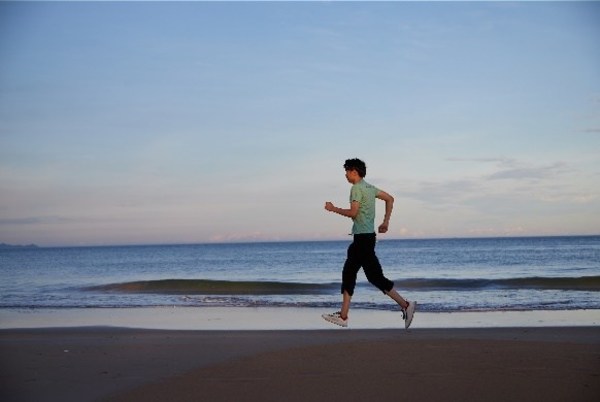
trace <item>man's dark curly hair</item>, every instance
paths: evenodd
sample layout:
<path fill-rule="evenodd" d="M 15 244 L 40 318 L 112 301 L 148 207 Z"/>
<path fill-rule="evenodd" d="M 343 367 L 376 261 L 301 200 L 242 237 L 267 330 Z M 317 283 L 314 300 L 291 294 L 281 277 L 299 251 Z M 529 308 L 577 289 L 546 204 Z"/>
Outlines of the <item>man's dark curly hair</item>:
<path fill-rule="evenodd" d="M 349 159 L 345 161 L 344 165 L 344 169 L 347 170 L 356 170 L 360 177 L 363 178 L 366 176 L 366 164 L 361 160 L 357 158 L 353 158 L 355 159 Z"/>

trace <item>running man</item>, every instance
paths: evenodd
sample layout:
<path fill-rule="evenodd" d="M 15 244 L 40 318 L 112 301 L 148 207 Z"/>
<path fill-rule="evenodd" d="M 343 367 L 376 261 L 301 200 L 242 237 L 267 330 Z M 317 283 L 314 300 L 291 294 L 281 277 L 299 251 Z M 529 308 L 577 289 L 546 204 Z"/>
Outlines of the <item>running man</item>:
<path fill-rule="evenodd" d="M 341 311 L 322 315 L 325 320 L 343 327 L 347 327 L 351 300 L 355 288 L 358 271 L 362 267 L 369 282 L 398 303 L 401 309 L 406 328 L 410 327 L 415 311 L 417 301 L 406 301 L 394 288 L 394 283 L 384 276 L 381 265 L 375 252 L 376 236 L 374 227 L 376 199 L 384 200 L 385 204 L 385 216 L 383 222 L 378 228 L 378 233 L 387 233 L 393 208 L 394 198 L 389 194 L 364 181 L 366 174 L 366 165 L 361 159 L 347 159 L 344 165 L 346 179 L 352 185 L 350 193 L 350 209 L 337 208 L 330 202 L 325 203 L 326 210 L 352 219 L 353 223 L 352 229 L 353 241 L 348 248 L 346 261 L 343 267 L 341 291 L 343 296 Z"/>

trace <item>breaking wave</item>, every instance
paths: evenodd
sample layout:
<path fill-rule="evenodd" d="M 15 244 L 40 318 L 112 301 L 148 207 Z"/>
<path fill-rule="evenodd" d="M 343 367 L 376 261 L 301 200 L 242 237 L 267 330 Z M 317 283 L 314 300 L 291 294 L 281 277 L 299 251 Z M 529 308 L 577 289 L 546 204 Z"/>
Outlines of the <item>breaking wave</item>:
<path fill-rule="evenodd" d="M 193 279 L 163 279 L 159 280 L 138 281 L 109 284 L 85 288 L 86 290 L 110 292 L 136 293 L 175 294 L 204 295 L 292 295 L 329 294 L 333 292 L 339 292 L 340 283 L 303 283 L 268 281 L 236 281 Z M 425 278 L 404 279 L 395 281 L 396 287 L 400 289 L 409 289 L 413 291 L 466 291 L 500 289 L 570 290 L 568 291 L 600 291 L 600 276 L 586 276 L 584 277 L 533 277 L 497 279 L 475 279 Z M 366 283 L 361 283 L 357 286 L 371 286 Z"/>
<path fill-rule="evenodd" d="M 166 279 L 162 280 L 139 281 L 120 283 L 89 287 L 88 290 L 117 292 L 139 293 L 180 294 L 215 295 L 273 295 L 296 294 L 319 294 L 328 293 L 333 290 L 339 290 L 339 284 L 322 284 L 252 281 L 236 281 L 189 279 Z"/>

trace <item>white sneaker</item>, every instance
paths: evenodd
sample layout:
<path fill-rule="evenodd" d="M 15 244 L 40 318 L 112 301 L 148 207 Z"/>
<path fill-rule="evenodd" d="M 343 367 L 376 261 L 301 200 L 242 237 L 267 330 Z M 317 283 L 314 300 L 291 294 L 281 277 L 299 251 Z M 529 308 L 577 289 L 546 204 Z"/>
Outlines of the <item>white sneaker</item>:
<path fill-rule="evenodd" d="M 412 322 L 414 314 L 416 309 L 417 303 L 416 301 L 407 301 L 409 304 L 405 311 L 403 308 L 403 317 L 405 321 L 405 329 L 409 328 Z"/>
<path fill-rule="evenodd" d="M 344 319 L 342 319 L 341 314 L 341 312 L 334 312 L 336 313 L 326 314 L 322 314 L 322 318 L 329 322 L 337 325 L 343 327 L 347 327 L 348 323 L 348 318 Z"/>

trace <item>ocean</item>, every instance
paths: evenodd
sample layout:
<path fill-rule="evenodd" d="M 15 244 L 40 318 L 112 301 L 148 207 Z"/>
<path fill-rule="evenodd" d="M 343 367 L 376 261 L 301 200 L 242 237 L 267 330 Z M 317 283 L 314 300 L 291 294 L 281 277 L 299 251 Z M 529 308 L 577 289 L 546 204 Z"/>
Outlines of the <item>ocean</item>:
<path fill-rule="evenodd" d="M 0 309 L 123 308 L 177 306 L 202 308 L 219 307 L 318 307 L 327 311 L 339 308 L 341 270 L 351 238 L 346 241 L 293 242 L 93 247 L 43 248 L 9 248 L 0 250 Z M 419 303 L 419 311 L 438 312 L 558 310 L 600 309 L 600 236 L 575 236 L 571 237 L 542 237 L 379 240 L 377 252 L 387 277 L 394 281 L 400 294 Z M 367 282 L 361 270 L 352 305 L 353 309 L 396 310 L 397 305 Z"/>

